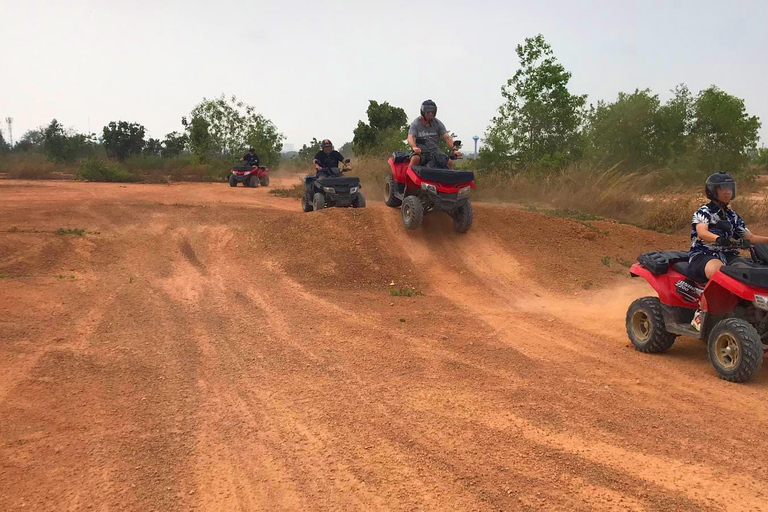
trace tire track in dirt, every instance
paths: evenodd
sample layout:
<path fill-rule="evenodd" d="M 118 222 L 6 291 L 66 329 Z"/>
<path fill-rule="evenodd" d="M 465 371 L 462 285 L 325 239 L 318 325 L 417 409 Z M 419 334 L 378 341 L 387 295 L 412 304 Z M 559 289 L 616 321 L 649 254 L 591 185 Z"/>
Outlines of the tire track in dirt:
<path fill-rule="evenodd" d="M 453 234 L 445 220 L 433 216 L 422 231 L 406 233 L 396 212 L 377 205 L 364 211 L 330 210 L 304 216 L 295 202 L 270 197 L 264 189 L 233 190 L 221 185 L 104 187 L 66 183 L 53 222 L 44 200 L 55 186 L 18 192 L 35 208 L 16 211 L 20 196 L 0 200 L 0 247 L 15 250 L 5 225 L 90 227 L 100 231 L 82 251 L 70 240 L 60 254 L 62 268 L 75 268 L 76 282 L 0 281 L 0 295 L 12 290 L 14 304 L 0 304 L 17 325 L 0 349 L 0 360 L 13 370 L 0 379 L 0 469 L 0 508 L 73 509 L 94 506 L 131 509 L 270 510 L 562 509 L 573 510 L 761 510 L 765 500 L 766 440 L 760 437 L 765 381 L 736 387 L 710 377 L 702 348 L 683 340 L 664 357 L 650 357 L 627 350 L 620 305 L 611 303 L 602 292 L 578 292 L 536 274 L 538 267 L 574 273 L 567 283 L 608 282 L 599 259 L 616 241 L 634 251 L 633 228 L 611 227 L 581 248 L 599 245 L 580 270 L 571 259 L 542 251 L 535 266 L 528 257 L 532 242 L 499 225 L 508 223 L 506 207 L 477 207 L 477 224 L 466 237 Z M 557 230 L 561 220 L 514 213 L 536 231 Z M 42 269 L 38 255 L 47 242 L 42 239 L 20 259 L 33 276 Z M 426 296 L 389 297 L 389 281 L 426 292 Z M 39 325 L 36 314 L 55 302 L 56 325 Z M 594 229 L 570 225 L 561 232 L 578 237 L 594 236 Z M 621 288 L 620 300 L 631 300 L 634 290 Z M 746 488 L 734 502 L 733 483 Z M 0 273 L 10 265 L 0 249 Z M 244 192 L 261 202 L 248 205 Z M 316 251 L 327 246 L 328 259 Z"/>

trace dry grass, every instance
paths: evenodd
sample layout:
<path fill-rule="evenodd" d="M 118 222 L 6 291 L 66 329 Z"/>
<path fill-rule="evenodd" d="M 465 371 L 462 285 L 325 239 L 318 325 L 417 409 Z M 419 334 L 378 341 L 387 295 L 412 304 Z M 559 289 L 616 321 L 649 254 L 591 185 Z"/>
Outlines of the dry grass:
<path fill-rule="evenodd" d="M 4 174 L 6 178 L 13 179 L 22 179 L 27 180 L 36 179 L 53 180 L 72 179 L 76 172 L 75 167 L 50 161 L 44 155 L 32 154 L 11 154 L 0 159 L 0 173 Z"/>

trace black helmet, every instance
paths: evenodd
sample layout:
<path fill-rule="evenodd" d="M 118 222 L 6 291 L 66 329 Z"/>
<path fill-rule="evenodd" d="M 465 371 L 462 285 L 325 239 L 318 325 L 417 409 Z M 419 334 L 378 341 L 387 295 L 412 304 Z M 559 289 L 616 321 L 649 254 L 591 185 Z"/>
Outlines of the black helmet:
<path fill-rule="evenodd" d="M 254 147 L 251 146 L 250 148 L 249 146 L 249 152 L 254 152 L 255 150 L 254 151 Z"/>
<path fill-rule="evenodd" d="M 421 105 L 421 107 L 420 112 L 422 117 L 424 117 L 427 111 L 433 111 L 436 117 L 437 110 L 437 106 L 433 100 L 429 99 L 424 101 Z"/>
<path fill-rule="evenodd" d="M 720 188 L 729 188 L 732 192 L 731 200 L 736 197 L 736 182 L 729 172 L 719 172 L 709 176 L 706 181 L 705 192 L 707 198 L 713 201 L 718 201 L 717 196 L 717 190 Z"/>
<path fill-rule="evenodd" d="M 332 142 L 328 139 L 324 139 L 321 143 L 321 148 L 323 149 L 327 147 L 330 147 L 332 151 L 333 150 L 333 146 Z"/>

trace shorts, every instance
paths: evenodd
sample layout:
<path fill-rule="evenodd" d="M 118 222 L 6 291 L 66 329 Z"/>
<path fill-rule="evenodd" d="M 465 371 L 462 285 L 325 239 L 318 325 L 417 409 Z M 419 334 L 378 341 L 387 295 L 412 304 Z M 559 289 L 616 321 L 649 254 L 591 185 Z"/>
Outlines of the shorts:
<path fill-rule="evenodd" d="M 416 156 L 420 157 L 420 161 L 418 165 L 422 166 L 426 166 L 432 158 L 432 153 L 429 152 L 423 149 L 421 154 L 417 154 L 413 152 L 411 153 L 411 157 Z"/>
<path fill-rule="evenodd" d="M 705 282 L 708 280 L 706 276 L 705 269 L 708 262 L 712 260 L 721 260 L 718 256 L 711 254 L 697 254 L 692 256 L 689 262 L 689 272 L 701 282 Z M 727 263 L 731 263 L 735 259 L 739 257 L 738 255 L 728 254 L 724 254 Z"/>

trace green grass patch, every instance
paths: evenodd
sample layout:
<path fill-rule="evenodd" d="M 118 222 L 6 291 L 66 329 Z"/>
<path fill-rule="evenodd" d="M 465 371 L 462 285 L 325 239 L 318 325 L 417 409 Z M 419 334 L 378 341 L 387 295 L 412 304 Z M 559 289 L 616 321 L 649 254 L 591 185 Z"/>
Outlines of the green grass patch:
<path fill-rule="evenodd" d="M 602 264 L 607 267 L 610 267 L 610 264 L 611 258 L 607 256 L 605 256 L 601 258 L 601 260 Z"/>
<path fill-rule="evenodd" d="M 632 261 L 626 260 L 620 257 L 615 257 L 615 261 L 621 265 L 627 268 L 629 268 L 635 263 Z"/>
<path fill-rule="evenodd" d="M 86 229 L 80 228 L 59 228 L 54 234 L 61 236 L 66 235 L 70 235 L 83 236 L 89 233 Z"/>
<path fill-rule="evenodd" d="M 424 293 L 413 288 L 406 287 L 404 288 L 390 288 L 390 295 L 393 296 L 411 297 L 414 296 L 424 296 Z"/>

